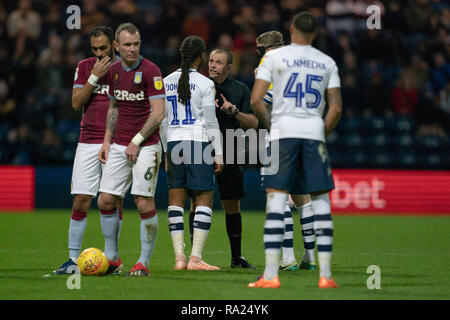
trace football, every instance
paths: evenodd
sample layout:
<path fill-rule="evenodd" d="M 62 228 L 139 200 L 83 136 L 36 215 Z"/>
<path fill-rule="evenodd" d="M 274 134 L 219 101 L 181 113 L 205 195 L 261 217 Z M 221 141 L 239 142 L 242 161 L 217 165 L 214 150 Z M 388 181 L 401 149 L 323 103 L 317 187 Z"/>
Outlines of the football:
<path fill-rule="evenodd" d="M 105 254 L 102 250 L 95 248 L 88 248 L 83 251 L 80 255 L 77 261 L 77 265 L 79 269 L 81 274 L 86 275 L 92 275 L 101 276 L 105 274 L 108 268 L 109 264 Z"/>

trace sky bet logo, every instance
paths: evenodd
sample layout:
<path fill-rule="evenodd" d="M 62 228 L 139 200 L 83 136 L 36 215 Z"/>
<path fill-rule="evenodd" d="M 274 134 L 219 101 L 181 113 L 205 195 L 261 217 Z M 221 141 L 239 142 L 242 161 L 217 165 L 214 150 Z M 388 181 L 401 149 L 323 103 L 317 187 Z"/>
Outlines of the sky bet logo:
<path fill-rule="evenodd" d="M 138 93 L 131 93 L 125 90 L 114 90 L 114 95 L 117 100 L 134 101 L 141 101 L 145 99 L 144 95 L 144 91 L 142 90 Z"/>

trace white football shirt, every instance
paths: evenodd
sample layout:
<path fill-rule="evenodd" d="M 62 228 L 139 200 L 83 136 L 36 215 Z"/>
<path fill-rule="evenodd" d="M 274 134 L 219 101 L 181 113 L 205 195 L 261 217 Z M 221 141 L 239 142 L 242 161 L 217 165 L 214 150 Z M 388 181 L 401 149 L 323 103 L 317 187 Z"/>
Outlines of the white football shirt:
<path fill-rule="evenodd" d="M 273 84 L 272 93 L 271 130 L 278 130 L 278 139 L 291 138 L 299 138 L 315 140 L 325 142 L 325 136 L 324 121 L 322 117 L 325 106 L 325 90 L 340 86 L 340 80 L 337 66 L 332 58 L 309 45 L 292 44 L 287 46 L 271 50 L 266 53 L 261 64 L 258 68 L 256 78 L 264 80 Z M 271 135 L 271 140 L 275 139 L 277 135 Z"/>
<path fill-rule="evenodd" d="M 166 134 L 167 142 L 186 140 L 205 142 L 211 141 L 211 129 L 216 130 L 219 135 L 220 133 L 219 127 L 215 113 L 215 89 L 214 82 L 210 79 L 204 76 L 194 69 L 190 69 L 189 80 L 191 95 L 189 102 L 185 105 L 178 101 L 178 82 L 181 75 L 181 69 L 178 70 L 165 77 L 164 82 L 166 93 L 166 117 L 163 125 L 166 126 Z M 220 139 L 212 142 L 217 155 L 222 154 Z"/>

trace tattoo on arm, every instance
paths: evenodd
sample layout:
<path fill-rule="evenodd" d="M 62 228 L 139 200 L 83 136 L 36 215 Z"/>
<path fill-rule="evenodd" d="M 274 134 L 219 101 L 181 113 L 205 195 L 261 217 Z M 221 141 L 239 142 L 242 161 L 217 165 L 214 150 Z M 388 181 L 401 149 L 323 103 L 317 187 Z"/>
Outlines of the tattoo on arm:
<path fill-rule="evenodd" d="M 150 115 L 149 117 L 141 129 L 140 132 L 141 135 L 146 138 L 150 136 L 160 125 L 160 121 L 159 121 Z"/>
<path fill-rule="evenodd" d="M 114 101 L 110 101 L 110 103 L 107 115 L 106 130 L 110 130 L 113 134 L 114 133 L 118 116 L 119 111 L 118 110 L 117 103 Z"/>

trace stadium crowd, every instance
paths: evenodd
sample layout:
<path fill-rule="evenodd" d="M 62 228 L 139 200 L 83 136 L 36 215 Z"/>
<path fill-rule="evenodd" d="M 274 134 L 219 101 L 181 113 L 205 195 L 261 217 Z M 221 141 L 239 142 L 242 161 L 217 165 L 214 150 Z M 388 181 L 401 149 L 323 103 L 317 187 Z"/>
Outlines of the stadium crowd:
<path fill-rule="evenodd" d="M 91 55 L 87 35 L 94 26 L 105 24 L 114 28 L 122 22 L 131 21 L 140 28 L 144 40 L 141 55 L 154 61 L 160 68 L 164 76 L 178 68 L 180 42 L 186 36 L 194 34 L 204 38 L 208 51 L 217 46 L 229 47 L 235 55 L 232 75 L 252 88 L 254 79 L 254 69 L 259 63 L 255 50 L 255 39 L 258 34 L 275 29 L 283 33 L 289 43 L 289 18 L 301 10 L 308 10 L 318 18 L 320 26 L 314 46 L 333 57 L 339 66 L 345 114 L 335 132 L 328 137 L 328 144 L 333 167 L 378 168 L 411 168 L 450 169 L 449 115 L 450 111 L 450 77 L 449 50 L 450 6 L 445 0 L 395 0 L 389 1 L 339 0 L 232 0 L 114 0 L 53 1 L 5 0 L 0 3 L 0 164 L 71 165 L 78 140 L 80 113 L 71 109 L 71 95 L 74 74 L 77 62 Z M 74 4 L 81 8 L 81 30 L 68 30 L 66 23 L 68 6 Z M 370 15 L 365 9 L 375 3 L 381 10 L 381 29 L 367 29 L 366 22 Z"/>

